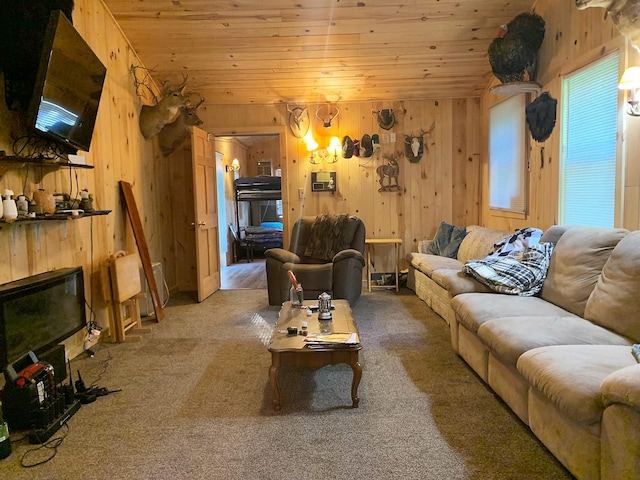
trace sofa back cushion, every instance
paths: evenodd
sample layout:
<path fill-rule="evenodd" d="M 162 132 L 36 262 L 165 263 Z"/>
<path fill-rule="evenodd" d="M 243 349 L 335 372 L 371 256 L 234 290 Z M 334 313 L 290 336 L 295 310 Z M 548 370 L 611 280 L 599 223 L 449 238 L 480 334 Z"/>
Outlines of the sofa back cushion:
<path fill-rule="evenodd" d="M 465 263 L 470 260 L 481 259 L 487 256 L 493 250 L 494 244 L 504 239 L 510 233 L 500 230 L 492 229 L 475 225 L 466 227 L 467 234 L 462 241 L 458 250 L 458 261 Z"/>
<path fill-rule="evenodd" d="M 555 245 L 563 234 L 565 233 L 569 226 L 554 225 L 545 231 L 540 239 L 540 243 L 552 243 Z"/>
<path fill-rule="evenodd" d="M 546 279 L 541 292 L 541 298 L 583 318 L 586 304 L 597 282 L 601 272 L 611 253 L 620 240 L 628 234 L 628 230 L 623 229 L 571 226 L 559 239 L 553 253 Z"/>
<path fill-rule="evenodd" d="M 603 269 L 595 287 L 588 300 L 585 310 L 585 318 L 599 325 L 640 343 L 640 231 L 635 231 L 630 233 L 621 240 L 613 250 Z"/>

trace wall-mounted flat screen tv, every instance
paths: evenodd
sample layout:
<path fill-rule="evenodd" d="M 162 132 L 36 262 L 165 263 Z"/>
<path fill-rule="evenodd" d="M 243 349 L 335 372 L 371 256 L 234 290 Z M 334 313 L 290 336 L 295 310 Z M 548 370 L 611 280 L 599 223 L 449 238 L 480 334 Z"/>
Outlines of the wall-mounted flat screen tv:
<path fill-rule="evenodd" d="M 70 154 L 79 150 L 88 151 L 90 146 L 107 69 L 60 10 L 55 10 L 51 14 L 44 36 L 43 48 L 34 89 L 27 115 L 28 126 L 36 132 L 64 145 Z"/>

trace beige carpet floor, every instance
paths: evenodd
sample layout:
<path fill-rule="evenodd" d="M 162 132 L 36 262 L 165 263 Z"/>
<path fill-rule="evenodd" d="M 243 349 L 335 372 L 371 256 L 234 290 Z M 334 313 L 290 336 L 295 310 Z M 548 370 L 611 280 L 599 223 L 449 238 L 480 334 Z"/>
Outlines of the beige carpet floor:
<path fill-rule="evenodd" d="M 364 293 L 353 309 L 361 335 L 363 375 L 359 390 L 360 408 L 350 409 L 351 368 L 343 364 L 313 371 L 290 367 L 281 369 L 282 410 L 274 412 L 268 374 L 271 359 L 267 347 L 278 309 L 268 307 L 266 290 L 227 290 L 218 292 L 199 305 L 180 295 L 172 299 L 165 310 L 165 318 L 137 343 L 100 344 L 93 359 L 84 355 L 72 361 L 73 374 L 79 369 L 86 383 L 120 390 L 83 407 L 56 436 L 65 438 L 54 448 L 35 449 L 15 431 L 12 456 L 0 462 L 0 479 L 98 480 L 103 479 L 470 479 L 560 479 L 572 477 L 451 349 L 447 325 L 410 291 Z M 52 460 L 28 469 L 20 463 L 35 463 L 55 454 Z"/>

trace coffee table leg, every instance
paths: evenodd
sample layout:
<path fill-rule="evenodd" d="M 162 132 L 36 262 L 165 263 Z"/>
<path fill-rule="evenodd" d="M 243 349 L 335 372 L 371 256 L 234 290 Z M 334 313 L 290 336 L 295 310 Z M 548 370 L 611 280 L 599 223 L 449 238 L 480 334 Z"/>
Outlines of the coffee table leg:
<path fill-rule="evenodd" d="M 273 405 L 275 410 L 280 410 L 280 391 L 278 383 L 279 356 L 279 355 L 272 352 L 272 364 L 269 371 L 269 377 L 270 381 L 273 391 Z"/>
<path fill-rule="evenodd" d="M 362 367 L 358 360 L 357 355 L 357 351 L 355 361 L 351 363 L 351 367 L 353 371 L 353 378 L 351 391 L 351 395 L 353 404 L 352 403 L 353 408 L 358 408 L 359 404 L 359 398 L 357 394 L 358 387 L 362 376 Z"/>

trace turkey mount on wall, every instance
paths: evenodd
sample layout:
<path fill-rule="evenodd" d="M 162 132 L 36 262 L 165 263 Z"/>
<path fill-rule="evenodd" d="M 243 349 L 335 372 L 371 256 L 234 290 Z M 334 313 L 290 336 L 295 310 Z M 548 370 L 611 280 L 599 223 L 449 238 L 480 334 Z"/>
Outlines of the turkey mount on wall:
<path fill-rule="evenodd" d="M 550 96 L 549 92 L 544 92 L 526 107 L 526 121 L 533 139 L 538 142 L 543 142 L 551 135 L 556 123 L 556 116 L 557 100 Z"/>
<path fill-rule="evenodd" d="M 493 74 L 504 84 L 515 82 L 535 82 L 537 74 L 537 53 L 543 42 L 545 31 L 545 21 L 538 15 L 534 13 L 521 13 L 505 25 L 501 26 L 497 37 L 493 40 L 488 49 L 488 54 Z"/>

